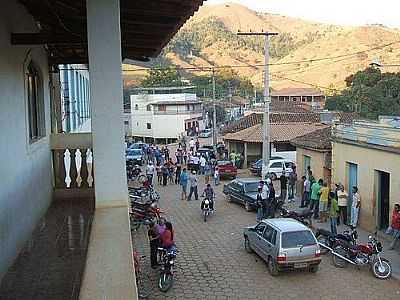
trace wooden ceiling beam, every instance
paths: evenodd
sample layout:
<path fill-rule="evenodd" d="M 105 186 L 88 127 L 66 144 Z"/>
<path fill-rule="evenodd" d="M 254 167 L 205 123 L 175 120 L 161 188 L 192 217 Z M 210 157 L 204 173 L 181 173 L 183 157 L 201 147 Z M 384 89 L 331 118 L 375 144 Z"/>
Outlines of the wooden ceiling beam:
<path fill-rule="evenodd" d="M 85 44 L 86 40 L 74 35 L 59 34 L 45 33 L 11 33 L 11 45 L 40 45 L 44 44 L 53 45 L 61 44 L 70 45 L 74 45 Z"/>

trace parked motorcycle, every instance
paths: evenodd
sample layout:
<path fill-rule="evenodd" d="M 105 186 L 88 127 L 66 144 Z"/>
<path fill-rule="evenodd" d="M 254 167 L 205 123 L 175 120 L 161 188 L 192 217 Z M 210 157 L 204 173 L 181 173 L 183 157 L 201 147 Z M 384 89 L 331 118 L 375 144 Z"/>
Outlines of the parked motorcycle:
<path fill-rule="evenodd" d="M 357 241 L 358 235 L 358 234 L 354 227 L 350 226 L 348 230 L 343 231 L 343 233 L 336 234 L 336 235 L 329 231 L 321 228 L 317 229 L 315 235 L 319 244 L 321 247 L 321 254 L 325 254 L 333 250 L 333 248 L 337 245 L 339 240 L 347 241 L 353 245 L 355 245 Z"/>
<path fill-rule="evenodd" d="M 312 227 L 312 219 L 313 211 L 308 209 L 304 209 L 300 211 L 291 211 L 286 209 L 282 207 L 279 207 L 280 212 L 280 216 L 283 218 L 291 218 L 296 220 L 300 222 L 308 227 Z"/>
<path fill-rule="evenodd" d="M 162 212 L 155 201 L 149 202 L 143 202 L 141 198 L 136 196 L 130 196 L 131 204 L 129 215 L 130 215 L 131 230 L 136 230 L 142 225 L 148 225 L 153 222 L 160 220 L 161 216 L 164 212 Z"/>
<path fill-rule="evenodd" d="M 208 221 L 207 220 L 207 218 L 212 212 L 213 214 L 213 209 L 212 200 L 206 198 L 202 201 L 201 205 L 201 209 L 204 217 L 204 222 Z"/>
<path fill-rule="evenodd" d="M 360 266 L 369 265 L 372 272 L 376 278 L 381 279 L 387 279 L 391 276 L 392 272 L 392 268 L 390 262 L 386 259 L 381 257 L 380 254 L 383 251 L 382 244 L 375 238 L 369 235 L 367 244 L 353 244 L 343 240 L 338 240 L 338 244 L 334 247 L 332 252 L 333 256 L 333 262 L 335 266 L 341 268 L 346 267 L 348 263 L 353 265 Z"/>
<path fill-rule="evenodd" d="M 176 255 L 176 250 L 172 249 L 158 248 L 158 251 L 162 253 L 161 261 L 161 265 L 159 279 L 158 284 L 159 288 L 162 292 L 166 292 L 172 287 L 174 278 L 175 261 Z"/>

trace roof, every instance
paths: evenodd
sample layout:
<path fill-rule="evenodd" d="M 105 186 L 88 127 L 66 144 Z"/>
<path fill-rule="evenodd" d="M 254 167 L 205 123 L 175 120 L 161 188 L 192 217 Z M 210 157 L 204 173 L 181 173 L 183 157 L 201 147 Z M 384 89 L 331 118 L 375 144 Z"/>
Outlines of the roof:
<path fill-rule="evenodd" d="M 199 8 L 205 0 L 120 0 L 121 43 L 122 53 L 122 59 L 146 60 L 150 57 L 156 57 L 180 28 Z M 87 43 L 87 33 L 86 0 L 62 0 L 54 1 L 32 0 L 20 0 L 40 26 L 41 31 L 37 33 L 12 33 L 11 40 L 13 45 L 46 45 L 49 51 L 50 64 L 83 64 L 88 62 Z"/>
<path fill-rule="evenodd" d="M 280 90 L 274 91 L 272 91 L 271 96 L 324 96 L 324 94 L 318 90 L 311 88 L 285 88 Z"/>
<path fill-rule="evenodd" d="M 279 230 L 284 232 L 291 231 L 310 230 L 306 226 L 299 222 L 293 219 L 289 218 L 275 218 L 271 219 L 266 219 L 262 221 L 265 223 L 270 224 L 279 229 Z"/>
<path fill-rule="evenodd" d="M 250 100 L 242 97 L 240 96 L 232 96 L 231 100 L 229 99 L 226 100 L 229 101 L 233 104 L 238 105 L 243 105 L 250 104 Z"/>
<path fill-rule="evenodd" d="M 324 124 L 316 123 L 277 123 L 273 124 L 270 124 L 270 142 L 289 142 L 295 138 L 329 126 Z M 224 140 L 230 140 L 246 142 L 251 143 L 262 143 L 263 138 L 262 127 L 261 123 L 251 127 L 234 133 L 229 133 L 224 136 Z"/>
<path fill-rule="evenodd" d="M 188 101 L 162 101 L 150 103 L 152 105 L 185 105 L 196 104 L 200 104 L 203 102 L 199 101 L 190 100 Z"/>
<path fill-rule="evenodd" d="M 298 137 L 292 140 L 291 143 L 292 144 L 297 147 L 307 148 L 319 150 L 330 150 L 332 149 L 331 140 L 331 133 L 332 131 L 330 127 L 326 127 L 326 128 L 321 129 Z"/>

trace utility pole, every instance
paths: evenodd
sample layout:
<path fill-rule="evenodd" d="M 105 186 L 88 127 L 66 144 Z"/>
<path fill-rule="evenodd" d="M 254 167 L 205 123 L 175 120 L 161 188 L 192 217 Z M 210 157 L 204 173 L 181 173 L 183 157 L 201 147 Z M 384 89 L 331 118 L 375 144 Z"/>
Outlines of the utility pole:
<path fill-rule="evenodd" d="M 268 172 L 268 167 L 270 159 L 270 117 L 269 119 L 270 111 L 270 104 L 269 81 L 269 37 L 277 35 L 279 34 L 275 32 L 238 32 L 238 35 L 251 36 L 264 36 L 265 40 L 264 50 L 265 50 L 264 78 L 264 104 L 263 127 L 263 147 L 262 156 L 263 160 L 262 171 L 262 177 L 264 180 Z"/>
<path fill-rule="evenodd" d="M 215 70 L 216 69 L 212 68 L 212 76 L 213 94 L 213 125 L 212 138 L 214 149 L 215 150 L 216 150 L 217 140 L 217 132 L 216 109 L 216 93 L 215 74 Z"/>

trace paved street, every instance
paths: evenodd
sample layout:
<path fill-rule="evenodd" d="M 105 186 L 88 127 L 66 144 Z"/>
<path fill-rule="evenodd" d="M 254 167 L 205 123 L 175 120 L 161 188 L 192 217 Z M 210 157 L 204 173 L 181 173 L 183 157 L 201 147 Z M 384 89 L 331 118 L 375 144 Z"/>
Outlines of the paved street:
<path fill-rule="evenodd" d="M 243 207 L 237 204 L 227 202 L 222 192 L 222 184 L 217 190 L 216 213 L 204 224 L 200 209 L 200 201 L 181 201 L 179 186 L 172 185 L 165 187 L 155 186 L 161 195 L 160 206 L 166 211 L 168 218 L 174 225 L 178 250 L 176 279 L 173 288 L 165 294 L 159 291 L 157 285 L 157 271 L 149 268 L 149 254 L 148 245 L 143 227 L 133 234 L 135 248 L 147 255 L 144 270 L 151 275 L 151 299 L 328 299 L 400 299 L 400 282 L 395 280 L 381 281 L 375 279 L 367 267 L 360 270 L 350 266 L 345 269 L 337 269 L 332 265 L 330 256 L 324 257 L 318 273 L 314 274 L 305 272 L 285 273 L 273 278 L 269 275 L 266 264 L 255 254 L 249 254 L 244 251 L 242 233 L 243 227 L 255 223 L 255 212 L 245 212 Z M 204 188 L 204 181 L 201 177 L 201 187 Z"/>

